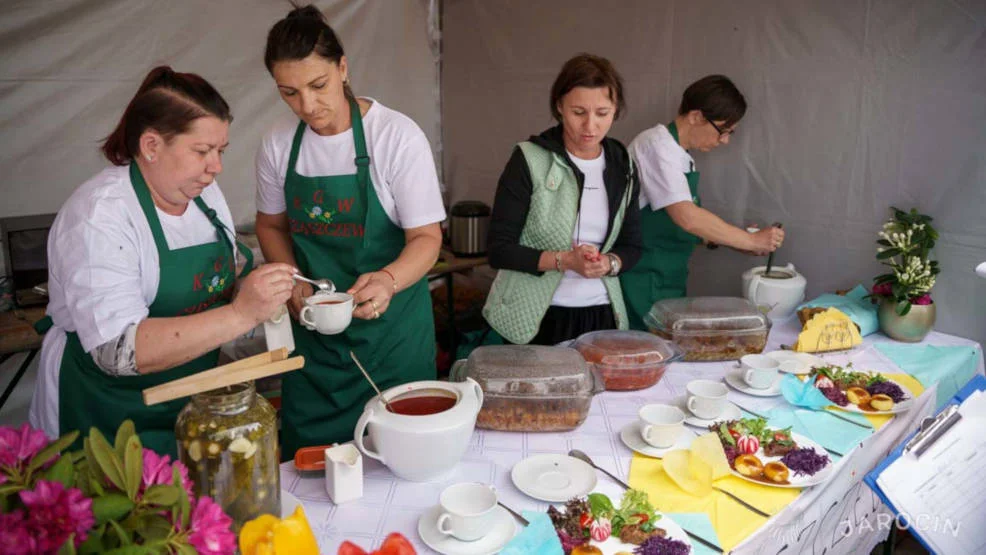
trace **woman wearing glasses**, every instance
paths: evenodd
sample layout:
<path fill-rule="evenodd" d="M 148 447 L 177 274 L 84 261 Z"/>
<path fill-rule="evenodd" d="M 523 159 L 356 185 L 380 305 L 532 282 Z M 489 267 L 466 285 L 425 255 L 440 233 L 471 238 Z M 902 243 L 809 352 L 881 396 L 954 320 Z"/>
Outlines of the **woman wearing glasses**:
<path fill-rule="evenodd" d="M 688 150 L 710 151 L 727 143 L 746 110 L 745 98 L 725 75 L 709 75 L 693 83 L 684 91 L 677 117 L 667 125 L 659 124 L 640 133 L 631 143 L 629 149 L 638 169 L 641 187 L 640 198 L 643 253 L 638 265 L 620 276 L 631 329 L 645 329 L 642 319 L 657 300 L 686 296 L 688 260 L 695 245 L 704 242 L 726 245 L 744 252 L 761 255 L 775 250 L 783 243 L 784 233 L 780 228 L 770 228 L 752 234 L 728 223 L 707 209 L 702 208 L 698 193 L 699 173 Z"/>

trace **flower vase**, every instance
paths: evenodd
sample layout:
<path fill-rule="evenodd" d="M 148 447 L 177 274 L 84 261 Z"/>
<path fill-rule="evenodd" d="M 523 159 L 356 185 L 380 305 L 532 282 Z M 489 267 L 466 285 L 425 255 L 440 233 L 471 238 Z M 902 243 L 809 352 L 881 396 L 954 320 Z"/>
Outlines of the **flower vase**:
<path fill-rule="evenodd" d="M 896 311 L 896 301 L 883 299 L 880 303 L 878 317 L 881 331 L 892 339 L 903 342 L 921 342 L 933 327 L 936 319 L 936 304 L 920 305 L 912 304 L 909 312 L 901 317 Z"/>

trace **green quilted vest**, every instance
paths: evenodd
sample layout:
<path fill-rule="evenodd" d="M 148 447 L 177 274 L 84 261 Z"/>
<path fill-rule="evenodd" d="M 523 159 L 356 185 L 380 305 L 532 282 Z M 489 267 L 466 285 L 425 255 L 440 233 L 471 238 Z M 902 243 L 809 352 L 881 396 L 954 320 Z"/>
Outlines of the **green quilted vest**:
<path fill-rule="evenodd" d="M 529 142 L 521 142 L 519 146 L 527 162 L 533 184 L 529 212 L 519 240 L 521 245 L 540 250 L 559 251 L 570 251 L 578 210 L 579 188 L 575 173 L 562 156 Z M 497 274 L 483 310 L 484 319 L 503 337 L 514 344 L 525 344 L 535 337 L 562 277 L 560 272 L 548 271 L 539 276 L 524 272 L 501 269 Z M 627 329 L 628 321 L 619 278 L 606 276 L 601 278 L 608 293 L 619 329 Z M 628 186 L 617 213 L 610 233 L 601 249 L 603 253 L 608 252 L 619 235 L 632 187 Z"/>

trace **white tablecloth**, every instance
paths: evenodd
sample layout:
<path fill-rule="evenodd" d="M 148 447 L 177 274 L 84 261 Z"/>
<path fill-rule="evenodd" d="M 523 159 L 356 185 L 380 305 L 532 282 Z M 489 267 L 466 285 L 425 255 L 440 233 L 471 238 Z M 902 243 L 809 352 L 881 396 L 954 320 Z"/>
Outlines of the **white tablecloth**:
<path fill-rule="evenodd" d="M 586 422 L 575 431 L 564 433 L 510 433 L 475 430 L 470 448 L 451 476 L 439 482 L 417 483 L 400 480 L 377 461 L 364 457 L 363 498 L 337 506 L 328 499 L 322 476 L 300 477 L 289 461 L 281 466 L 282 488 L 300 498 L 318 538 L 323 555 L 335 555 L 341 542 L 348 539 L 367 549 L 377 547 L 390 532 L 400 532 L 414 543 L 419 553 L 434 553 L 423 544 L 417 533 L 417 520 L 425 510 L 437 504 L 439 494 L 446 485 L 462 481 L 476 481 L 495 484 L 501 501 L 517 511 L 528 509 L 547 510 L 547 504 L 525 496 L 512 483 L 509 472 L 515 463 L 534 454 L 565 453 L 575 447 L 589 454 L 596 464 L 627 480 L 632 453 L 619 439 L 620 428 L 636 419 L 638 408 L 646 403 L 672 401 L 684 395 L 686 382 L 698 378 L 720 379 L 736 362 L 713 363 L 674 363 L 655 387 L 635 392 L 605 392 L 596 396 Z M 823 485 L 810 488 L 732 552 L 764 555 L 778 553 L 868 553 L 876 544 L 886 538 L 889 530 L 885 507 L 860 480 L 935 406 L 935 388 L 930 388 L 916 401 L 914 410 L 893 420 L 838 462 L 837 476 Z M 886 372 L 900 372 L 899 368 L 871 346 L 888 338 L 878 334 L 865 338 L 864 345 L 848 353 L 824 356 L 833 362 Z M 773 327 L 766 350 L 778 349 L 781 344 L 792 344 L 800 327 L 796 317 Z M 753 397 L 731 389 L 730 399 L 758 413 L 785 402 L 782 397 Z M 932 331 L 924 343 L 942 346 L 975 346 L 976 342 Z M 600 472 L 597 490 L 619 500 L 623 489 Z M 980 348 L 978 373 L 983 373 L 983 356 Z"/>

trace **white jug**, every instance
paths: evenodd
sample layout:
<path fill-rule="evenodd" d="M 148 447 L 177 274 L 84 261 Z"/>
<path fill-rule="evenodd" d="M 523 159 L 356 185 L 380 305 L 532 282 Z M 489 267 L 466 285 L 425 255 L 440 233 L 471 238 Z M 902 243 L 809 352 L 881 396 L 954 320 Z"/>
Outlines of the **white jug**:
<path fill-rule="evenodd" d="M 778 321 L 784 320 L 792 316 L 798 306 L 805 300 L 806 279 L 796 271 L 794 265 L 790 263 L 785 266 L 776 266 L 771 269 L 771 275 L 777 277 L 769 277 L 764 275 L 766 266 L 758 266 L 746 271 L 742 277 L 744 297 L 758 306 L 765 306 L 769 308 L 767 315 L 771 320 Z"/>
<path fill-rule="evenodd" d="M 360 498 L 363 494 L 363 480 L 362 457 L 358 449 L 352 443 L 347 443 L 325 449 L 325 482 L 326 490 L 331 500 L 337 505 Z"/>

